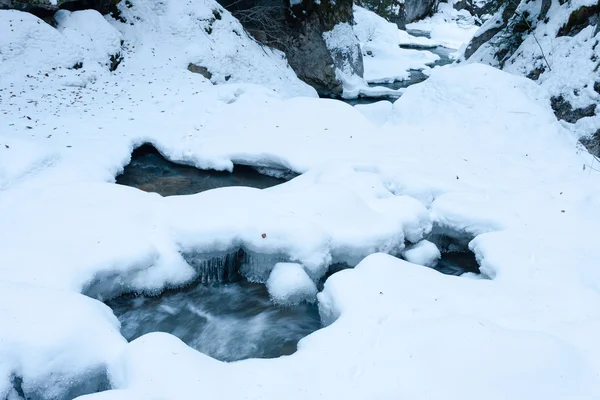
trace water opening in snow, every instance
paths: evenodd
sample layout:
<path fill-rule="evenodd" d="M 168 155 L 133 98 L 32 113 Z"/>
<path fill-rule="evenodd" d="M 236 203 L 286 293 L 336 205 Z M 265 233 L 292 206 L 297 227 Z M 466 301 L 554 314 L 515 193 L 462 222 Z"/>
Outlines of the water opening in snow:
<path fill-rule="evenodd" d="M 441 252 L 441 258 L 433 268 L 443 274 L 459 276 L 465 273 L 469 273 L 480 274 L 479 266 L 473 253 L 469 250 L 465 251 L 445 252 Z"/>
<path fill-rule="evenodd" d="M 481 275 L 480 269 L 474 253 L 469 249 L 468 244 L 474 238 L 470 235 L 455 231 L 434 226 L 431 233 L 428 235 L 427 240 L 435 244 L 441 253 L 441 257 L 432 268 L 444 274 L 457 276 L 466 273 L 471 273 Z"/>
<path fill-rule="evenodd" d="M 133 150 L 131 161 L 124 169 L 123 173 L 116 177 L 116 183 L 137 188 L 149 192 L 156 192 L 163 196 L 182 195 L 193 194 L 220 187 L 237 186 L 247 186 L 262 189 L 280 184 L 296 175 L 289 171 L 270 169 L 264 169 L 258 170 L 249 166 L 235 165 L 232 173 L 225 171 L 203 170 L 187 165 L 178 164 L 170 161 L 163 157 L 153 145 L 145 144 Z"/>
<path fill-rule="evenodd" d="M 321 327 L 321 322 L 316 304 L 302 303 L 293 307 L 278 307 L 272 303 L 264 285 L 240 279 L 232 282 L 220 283 L 197 283 L 182 289 L 166 291 L 159 296 L 145 296 L 125 295 L 106 302 L 112 309 L 122 324 L 121 333 L 129 341 L 149 332 L 167 332 L 175 335 L 191 347 L 220 361 L 235 361 L 250 358 L 271 358 L 293 354 L 296 350 L 298 341 Z"/>

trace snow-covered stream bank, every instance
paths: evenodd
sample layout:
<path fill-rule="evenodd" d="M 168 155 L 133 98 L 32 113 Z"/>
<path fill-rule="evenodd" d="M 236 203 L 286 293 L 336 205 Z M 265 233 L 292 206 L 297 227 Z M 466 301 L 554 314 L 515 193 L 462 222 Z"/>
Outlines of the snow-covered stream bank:
<path fill-rule="evenodd" d="M 478 64 L 434 68 L 426 81 L 409 87 L 398 101 L 353 107 L 339 101 L 316 98 L 313 90 L 297 80 L 279 53 L 261 48 L 245 34 L 235 20 L 212 1 L 131 0 L 132 8 L 121 7 L 131 26 L 90 12 L 66 14 L 57 30 L 24 13 L 0 11 L 0 312 L 0 399 L 69 399 L 99 391 L 86 399 L 193 399 L 198 397 L 234 399 L 490 399 L 594 400 L 600 397 L 600 273 L 597 262 L 597 229 L 600 218 L 600 175 L 590 167 L 593 158 L 577 148 L 577 140 L 555 119 L 545 90 L 529 80 Z M 241 248 L 270 262 L 249 262 L 243 274 L 266 285 L 279 297 L 290 291 L 308 298 L 332 265 L 343 263 L 353 267 L 331 275 L 316 296 L 322 328 L 301 339 L 294 354 L 272 359 L 249 359 L 228 363 L 208 357 L 169 333 L 148 333 L 130 342 L 122 335 L 119 320 L 105 303 L 131 292 L 149 296 L 185 286 L 200 278 L 207 254 Z M 150 142 L 169 160 L 203 169 L 230 171 L 237 165 L 292 171 L 300 176 L 267 189 L 227 187 L 184 196 L 162 196 L 115 183 L 136 147 Z M 434 236 L 440 232 L 464 242 L 475 255 L 483 277 L 445 275 L 423 265 L 432 261 Z M 207 65 L 215 72 L 211 81 L 186 69 L 191 62 Z M 116 71 L 109 71 L 110 52 L 119 47 L 124 58 Z"/>
<path fill-rule="evenodd" d="M 153 296 L 136 295 L 129 293 L 106 302 L 121 322 L 121 334 L 130 341 L 150 332 L 166 332 L 174 335 L 196 350 L 222 361 L 233 361 L 251 358 L 272 358 L 295 353 L 298 340 L 322 327 L 316 304 L 316 289 L 308 296 L 303 288 L 296 289 L 298 278 L 291 277 L 291 287 L 281 287 L 281 283 L 275 283 L 275 291 L 280 290 L 279 298 L 268 279 L 267 285 L 249 282 L 242 274 L 248 271 L 248 263 L 263 263 L 260 269 L 270 270 L 272 259 L 257 257 L 260 261 L 250 261 L 244 251 L 240 250 L 213 257 L 194 255 L 195 259 L 204 259 L 202 266 L 198 265 L 199 280 L 182 288 L 175 288 Z M 261 188 L 282 184 L 285 180 L 259 174 L 254 170 L 235 167 L 233 173 L 218 171 L 205 171 L 167 161 L 150 145 L 144 145 L 134 150 L 131 161 L 117 178 L 117 183 L 164 195 L 187 195 L 227 186 L 245 186 Z M 464 245 L 457 245 L 443 236 L 432 236 L 437 245 L 425 240 L 406 248 L 402 256 L 412 262 L 452 275 L 461 275 L 467 272 L 479 273 L 479 267 L 473 254 Z M 334 273 L 349 267 L 345 265 L 334 265 L 320 281 L 319 286 Z M 193 259 L 187 259 L 195 267 Z M 284 301 L 280 305 L 273 301 Z"/>

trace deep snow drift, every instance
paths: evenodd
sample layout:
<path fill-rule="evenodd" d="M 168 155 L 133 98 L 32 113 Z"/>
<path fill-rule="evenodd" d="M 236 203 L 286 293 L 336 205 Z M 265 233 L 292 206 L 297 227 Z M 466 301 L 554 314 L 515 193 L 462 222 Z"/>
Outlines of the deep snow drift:
<path fill-rule="evenodd" d="M 215 2 L 136 1 L 123 13 L 134 25 L 91 17 L 84 30 L 73 15 L 68 29 L 85 34 L 97 21 L 106 40 L 84 48 L 27 14 L 1 11 L 0 36 L 3 61 L 0 66 L 0 283 L 0 397 L 67 398 L 105 388 L 116 389 L 87 397 L 91 399 L 181 399 L 197 397 L 268 399 L 346 398 L 351 399 L 596 399 L 600 394 L 600 323 L 600 277 L 595 234 L 600 216 L 600 176 L 582 165 L 590 164 L 590 155 L 577 149 L 575 137 L 554 118 L 546 91 L 529 80 L 477 64 L 435 68 L 427 81 L 409 88 L 397 102 L 379 104 L 365 114 L 342 102 L 293 95 L 315 94 L 295 78 L 277 53 L 258 47 L 226 12 L 214 18 Z M 277 262 L 292 262 L 303 283 L 318 282 L 333 262 L 357 267 L 331 275 L 317 298 L 320 315 L 327 327 L 302 339 L 295 354 L 270 360 L 251 359 L 226 364 L 195 351 L 170 334 L 150 333 L 128 343 L 119 335 L 117 318 L 94 298 L 108 299 L 125 292 L 154 293 L 201 278 L 207 265 L 241 248 L 248 255 L 240 272 L 253 282 L 267 282 Z M 150 142 L 170 160 L 202 168 L 232 170 L 234 163 L 303 173 L 299 177 L 270 189 L 222 188 L 188 196 L 163 197 L 113 183 L 128 161 L 133 147 Z M 487 280 L 470 274 L 454 277 L 399 259 L 406 246 L 422 241 L 433 229 L 468 241 Z M 99 52 L 121 35 L 123 60 L 114 72 Z M 216 84 L 185 69 L 190 61 L 208 67 Z M 48 41 L 42 50 L 25 45 L 36 37 Z"/>

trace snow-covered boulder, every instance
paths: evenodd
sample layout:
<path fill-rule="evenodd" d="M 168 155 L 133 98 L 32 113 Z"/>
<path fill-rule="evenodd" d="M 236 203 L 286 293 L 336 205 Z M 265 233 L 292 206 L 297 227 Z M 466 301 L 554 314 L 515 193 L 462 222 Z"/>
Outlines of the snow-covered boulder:
<path fill-rule="evenodd" d="M 127 343 L 119 332 L 119 322 L 108 307 L 97 301 L 73 292 L 55 291 L 36 286 L 4 282 L 0 283 L 0 399 L 22 398 L 15 396 L 20 395 L 28 399 L 68 400 L 79 395 L 107 389 L 109 384 L 106 366 Z"/>
<path fill-rule="evenodd" d="M 94 10 L 87 10 L 72 12 L 65 10 L 59 10 L 55 15 L 58 30 L 72 43 L 80 47 L 85 55 L 84 66 L 88 68 L 88 63 L 96 63 L 112 70 L 116 69 L 121 56 L 123 37 L 121 33 L 104 18 L 101 14 Z"/>
<path fill-rule="evenodd" d="M 293 263 L 277 263 L 271 272 L 266 284 L 270 297 L 275 304 L 286 306 L 293 306 L 303 302 L 312 302 L 316 301 L 317 288 L 313 281 L 304 270 L 301 264 Z"/>
<path fill-rule="evenodd" d="M 0 10 L 0 76 L 5 77 L 16 73 L 24 75 L 28 73 L 49 72 L 56 68 L 71 68 L 83 61 L 83 55 L 79 48 L 66 39 L 61 33 L 34 15 L 24 12 L 12 10 Z"/>
<path fill-rule="evenodd" d="M 402 257 L 406 260 L 412 263 L 430 267 L 433 267 L 441 257 L 441 253 L 435 244 L 427 240 L 423 240 L 415 244 L 407 247 L 402 253 Z"/>

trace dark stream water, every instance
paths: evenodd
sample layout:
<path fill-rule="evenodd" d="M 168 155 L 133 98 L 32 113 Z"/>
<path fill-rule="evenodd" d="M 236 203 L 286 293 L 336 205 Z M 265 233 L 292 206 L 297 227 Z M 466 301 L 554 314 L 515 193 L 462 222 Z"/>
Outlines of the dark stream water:
<path fill-rule="evenodd" d="M 123 173 L 115 178 L 117 184 L 135 187 L 145 191 L 158 193 L 165 196 L 193 194 L 212 189 L 231 186 L 244 186 L 262 189 L 283 183 L 287 180 L 262 174 L 252 167 L 241 165 L 235 165 L 232 173 L 225 171 L 203 170 L 190 166 L 173 163 L 164 158 L 152 145 L 146 144 L 139 147 L 133 151 L 131 161 L 124 169 Z M 282 173 L 288 175 L 294 175 L 284 170 Z"/>
<path fill-rule="evenodd" d="M 304 303 L 293 307 L 276 307 L 271 301 L 264 285 L 241 280 L 236 282 L 202 284 L 197 284 L 184 289 L 168 291 L 156 297 L 146 297 L 124 296 L 107 302 L 121 322 L 121 332 L 126 339 L 132 340 L 146 333 L 159 331 L 173 334 L 193 348 L 214 358 L 224 361 L 233 361 L 251 358 L 271 358 L 291 354 L 296 351 L 298 341 L 321 327 L 317 305 Z"/>

